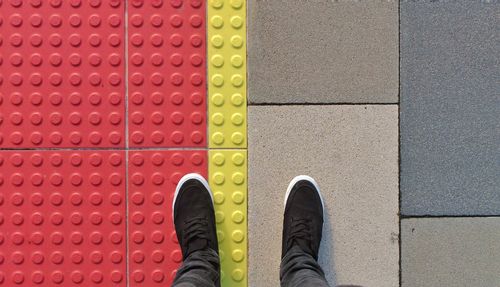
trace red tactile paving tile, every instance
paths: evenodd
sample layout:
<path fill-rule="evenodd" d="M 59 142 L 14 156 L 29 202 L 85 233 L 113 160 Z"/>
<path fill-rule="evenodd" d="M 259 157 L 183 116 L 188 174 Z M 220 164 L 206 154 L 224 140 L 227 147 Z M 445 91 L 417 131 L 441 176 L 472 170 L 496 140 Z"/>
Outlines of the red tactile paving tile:
<path fill-rule="evenodd" d="M 170 286 L 175 276 L 175 272 L 182 260 L 182 255 L 179 249 L 171 217 L 171 207 L 176 185 L 184 174 L 195 172 L 207 177 L 207 156 L 206 151 L 174 151 L 130 151 L 129 156 L 129 271 L 129 282 L 132 287 Z"/>
<path fill-rule="evenodd" d="M 135 147 L 147 146 L 152 147 L 197 147 L 206 146 L 206 90 L 205 41 L 206 37 L 205 12 L 205 0 L 156 0 L 152 1 L 132 0 L 128 3 L 129 26 L 128 30 L 129 78 L 129 145 Z"/>
<path fill-rule="evenodd" d="M 0 0 L 0 147 L 6 148 L 49 147 L 123 147 L 125 143 L 124 128 L 124 43 L 124 3 L 120 0 Z"/>
<path fill-rule="evenodd" d="M 125 161 L 124 152 L 70 151 L 2 151 L 0 155 L 0 286 L 126 286 L 126 277 Z"/>

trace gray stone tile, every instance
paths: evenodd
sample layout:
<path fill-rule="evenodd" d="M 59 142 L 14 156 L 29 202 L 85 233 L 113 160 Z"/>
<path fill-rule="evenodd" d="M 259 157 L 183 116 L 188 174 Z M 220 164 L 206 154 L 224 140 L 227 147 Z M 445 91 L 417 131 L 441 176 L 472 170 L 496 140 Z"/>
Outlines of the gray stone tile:
<path fill-rule="evenodd" d="M 499 286 L 500 278 L 500 218 L 421 218 L 402 220 L 402 287 L 441 286 L 466 287 L 477 286 Z"/>
<path fill-rule="evenodd" d="M 283 201 L 287 185 L 294 176 L 301 174 L 311 175 L 319 182 L 326 205 L 326 220 L 320 258 L 321 263 L 331 284 L 354 284 L 373 287 L 398 287 L 399 256 L 398 233 L 398 113 L 396 105 L 370 106 L 356 106 L 343 105 L 339 106 L 249 106 L 249 286 L 269 287 L 280 286 L 278 273 L 281 253 L 281 242 Z"/>
<path fill-rule="evenodd" d="M 500 73 L 500 1 L 459 0 L 453 1 L 428 1 L 406 1 L 401 3 L 401 181 L 402 213 L 406 215 L 500 215 L 500 91 L 499 85 Z"/>
<path fill-rule="evenodd" d="M 295 0 L 256 0 L 249 2 L 248 54 L 249 80 L 249 102 L 254 103 L 316 103 L 320 102 L 373 103 L 396 103 L 398 99 L 398 1 L 372 1 L 328 0 L 313 1 Z"/>

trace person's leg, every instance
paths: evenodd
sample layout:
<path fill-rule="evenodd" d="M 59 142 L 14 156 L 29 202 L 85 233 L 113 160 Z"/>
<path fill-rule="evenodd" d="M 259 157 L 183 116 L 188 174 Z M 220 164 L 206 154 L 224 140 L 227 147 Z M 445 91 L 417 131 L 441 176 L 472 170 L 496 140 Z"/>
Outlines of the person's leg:
<path fill-rule="evenodd" d="M 197 174 L 188 174 L 181 179 L 176 190 L 173 202 L 173 218 L 178 241 L 182 251 L 183 259 L 183 264 L 178 270 L 172 287 L 220 287 L 220 262 L 218 252 L 218 245 L 216 231 L 215 215 L 212 196 L 208 184 L 204 178 Z"/>
<path fill-rule="evenodd" d="M 216 252 L 212 250 L 202 250 L 191 253 L 184 261 L 181 267 L 177 272 L 175 281 L 173 286 L 178 287 L 214 287 L 219 278 L 219 258 Z"/>
<path fill-rule="evenodd" d="M 317 183 L 311 178 L 307 176 L 298 176 L 291 181 L 286 194 L 283 227 L 282 258 L 280 273 L 281 287 L 305 287 L 309 286 L 322 287 L 329 287 L 323 271 L 317 262 L 320 243 L 322 235 L 323 219 L 323 203 Z"/>
<path fill-rule="evenodd" d="M 297 246 L 295 246 L 290 249 L 282 260 L 280 271 L 281 286 L 292 287 L 318 286 L 319 287 L 328 286 L 323 271 L 315 259 Z"/>

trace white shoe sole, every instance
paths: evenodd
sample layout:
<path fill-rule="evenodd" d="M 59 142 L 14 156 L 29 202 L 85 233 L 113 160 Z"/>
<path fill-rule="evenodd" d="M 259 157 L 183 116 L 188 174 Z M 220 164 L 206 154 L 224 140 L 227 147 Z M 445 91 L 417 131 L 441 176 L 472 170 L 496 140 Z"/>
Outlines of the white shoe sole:
<path fill-rule="evenodd" d="M 195 173 L 190 173 L 185 175 L 180 179 L 180 180 L 176 187 L 174 198 L 172 204 L 172 219 L 174 222 L 174 209 L 177 198 L 178 197 L 181 186 L 187 181 L 193 179 L 200 181 L 208 191 L 209 194 L 212 202 L 212 206 L 214 203 L 213 196 L 208 183 L 204 177 L 199 174 Z"/>
<path fill-rule="evenodd" d="M 306 175 L 300 175 L 295 177 L 294 177 L 288 186 L 284 201 L 284 207 L 286 207 L 286 204 L 290 195 L 292 189 L 295 185 L 298 182 L 303 180 L 312 183 L 316 189 L 321 201 L 323 212 L 323 216 L 325 212 L 324 203 L 320 190 L 319 186 L 315 180 L 311 177 Z"/>

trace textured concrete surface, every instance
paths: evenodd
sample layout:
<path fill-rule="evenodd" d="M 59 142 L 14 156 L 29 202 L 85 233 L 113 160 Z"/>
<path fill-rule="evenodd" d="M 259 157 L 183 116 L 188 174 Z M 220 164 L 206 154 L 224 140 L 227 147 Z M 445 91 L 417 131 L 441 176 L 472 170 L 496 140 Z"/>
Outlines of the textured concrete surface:
<path fill-rule="evenodd" d="M 342 0 L 338 1 L 324 0 L 307 1 L 301 0 L 256 0 L 249 2 L 248 54 L 249 60 L 249 102 L 254 103 L 301 103 L 334 102 L 359 103 L 398 102 L 398 1 L 354 1 Z"/>
<path fill-rule="evenodd" d="M 402 287 L 441 286 L 468 287 L 473 286 L 499 286 L 500 278 L 500 218 L 422 218 L 402 220 Z"/>
<path fill-rule="evenodd" d="M 406 215 L 487 215 L 500 214 L 500 120 L 500 94 L 499 90 L 500 68 L 500 1 L 475 1 L 465 0 L 436 2 L 437 1 L 404 1 L 401 5 L 401 181 L 402 213 Z"/>
<path fill-rule="evenodd" d="M 294 176 L 301 174 L 309 174 L 319 182 L 326 205 L 326 221 L 320 259 L 331 284 L 354 284 L 373 287 L 398 287 L 398 261 L 399 255 L 398 236 L 398 111 L 395 105 L 361 106 L 250 106 L 249 111 L 249 280 L 249 286 L 269 287 L 280 286 L 278 273 L 281 253 L 281 242 L 283 201 L 287 185 Z"/>

